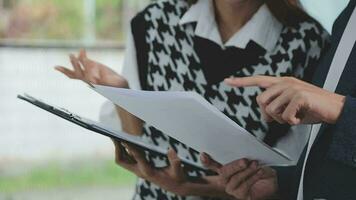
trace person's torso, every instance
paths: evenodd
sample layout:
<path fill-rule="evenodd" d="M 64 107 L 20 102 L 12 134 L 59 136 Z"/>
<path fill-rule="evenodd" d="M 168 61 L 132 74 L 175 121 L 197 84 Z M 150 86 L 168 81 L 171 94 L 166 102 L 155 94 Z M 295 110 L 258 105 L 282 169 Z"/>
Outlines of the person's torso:
<path fill-rule="evenodd" d="M 223 79 L 229 77 L 245 77 L 259 75 L 284 76 L 294 76 L 300 78 L 304 78 L 312 73 L 312 66 L 316 65 L 321 53 L 321 48 L 326 44 L 322 37 L 323 31 L 315 22 L 305 22 L 290 28 L 284 27 L 278 41 L 273 50 L 268 52 L 251 41 L 246 49 L 230 48 L 223 49 L 208 40 L 195 36 L 194 32 L 195 24 L 179 25 L 180 18 L 189 7 L 185 0 L 165 0 L 152 4 L 133 20 L 132 29 L 136 45 L 141 85 L 143 90 L 168 91 L 193 91 L 199 94 L 234 121 L 261 140 L 266 139 L 266 134 L 271 130 L 271 126 L 264 122 L 255 98 L 263 91 L 258 87 L 233 88 L 224 84 Z M 143 132 L 146 141 L 165 148 L 172 148 L 182 156 L 200 164 L 199 153 L 183 144 L 169 137 L 149 124 L 145 124 Z M 138 190 L 142 198 L 149 196 L 155 197 L 159 194 L 151 190 L 164 192 L 149 182 L 140 179 Z M 151 164 L 161 167 L 168 165 L 165 159 L 148 152 L 147 157 Z M 205 172 L 195 169 L 190 169 L 189 176 L 201 176 Z M 273 126 L 275 134 L 286 132 L 285 127 Z M 168 192 L 166 196 L 173 196 Z"/>

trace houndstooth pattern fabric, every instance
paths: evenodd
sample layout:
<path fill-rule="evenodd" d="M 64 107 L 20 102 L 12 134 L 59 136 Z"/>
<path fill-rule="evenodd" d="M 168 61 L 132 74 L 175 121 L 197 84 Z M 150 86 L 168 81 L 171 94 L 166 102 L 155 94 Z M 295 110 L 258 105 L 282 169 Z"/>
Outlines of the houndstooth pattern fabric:
<path fill-rule="evenodd" d="M 194 48 L 194 24 L 179 25 L 180 18 L 190 6 L 183 0 L 160 0 L 150 5 L 135 18 L 143 24 L 145 30 L 141 33 L 147 48 L 145 53 L 138 49 L 138 53 L 145 54 L 144 58 L 148 58 L 138 69 L 147 72 L 141 82 L 145 82 L 145 90 L 164 91 L 194 91 L 202 95 L 208 101 L 233 120 L 261 140 L 263 140 L 268 132 L 269 128 L 262 118 L 261 113 L 255 100 L 258 94 L 262 92 L 261 88 L 254 87 L 242 88 L 233 88 L 221 82 L 216 84 L 209 84 L 205 77 L 199 56 Z M 279 40 L 273 51 L 266 52 L 253 62 L 239 70 L 235 71 L 231 76 L 244 77 L 257 75 L 292 76 L 303 78 L 308 70 L 316 65 L 326 41 L 327 35 L 314 21 L 308 21 L 299 24 L 294 27 L 284 27 Z M 145 141 L 166 148 L 173 148 L 180 155 L 200 164 L 199 153 L 183 144 L 169 137 L 149 124 L 145 124 L 143 129 Z M 202 197 L 181 197 L 166 191 L 145 180 L 138 179 L 134 200 L 173 200 L 210 199 Z M 151 152 L 147 152 L 146 157 L 155 167 L 162 167 L 167 165 L 166 159 L 155 155 Z M 187 173 L 191 176 L 204 176 L 204 171 L 192 169 Z M 132 32 L 143 30 L 132 24 Z M 140 44 L 136 44 L 136 48 L 140 48 Z"/>

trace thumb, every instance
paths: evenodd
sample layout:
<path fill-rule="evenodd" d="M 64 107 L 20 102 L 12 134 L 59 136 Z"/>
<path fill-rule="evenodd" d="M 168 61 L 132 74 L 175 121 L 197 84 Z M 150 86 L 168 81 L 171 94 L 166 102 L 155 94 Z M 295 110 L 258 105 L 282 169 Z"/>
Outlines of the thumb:
<path fill-rule="evenodd" d="M 209 169 L 217 173 L 219 173 L 219 169 L 220 169 L 222 165 L 211 158 L 208 154 L 204 153 L 201 153 L 200 158 L 202 162 L 203 165 Z"/>

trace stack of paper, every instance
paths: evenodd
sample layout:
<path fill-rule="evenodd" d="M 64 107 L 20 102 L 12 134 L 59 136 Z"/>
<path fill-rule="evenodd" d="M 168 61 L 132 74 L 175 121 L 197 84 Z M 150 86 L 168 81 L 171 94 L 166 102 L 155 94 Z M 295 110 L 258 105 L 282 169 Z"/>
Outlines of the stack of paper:
<path fill-rule="evenodd" d="M 141 91 L 108 87 L 98 85 L 94 85 L 93 89 L 117 105 L 125 109 L 166 134 L 191 147 L 200 152 L 205 152 L 211 155 L 217 161 L 223 164 L 242 158 L 247 158 L 260 161 L 262 164 L 271 165 L 294 165 L 296 161 L 260 141 L 222 113 L 198 94 L 191 92 L 177 92 Z"/>

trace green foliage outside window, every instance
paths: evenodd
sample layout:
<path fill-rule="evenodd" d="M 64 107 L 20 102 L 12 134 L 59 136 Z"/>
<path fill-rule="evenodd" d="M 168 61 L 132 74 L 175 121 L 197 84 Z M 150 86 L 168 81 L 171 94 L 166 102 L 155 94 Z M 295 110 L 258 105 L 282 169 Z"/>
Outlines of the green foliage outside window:
<path fill-rule="evenodd" d="M 82 1 L 58 0 L 18 0 L 11 8 L 6 10 L 2 13 L 0 15 L 5 22 L 1 23 L 1 29 L 0 37 L 5 38 L 47 39 L 78 39 L 82 36 L 83 24 L 83 14 Z"/>
<path fill-rule="evenodd" d="M 80 40 L 84 38 L 85 34 L 85 20 L 86 20 L 84 4 L 86 0 L 11 0 L 11 6 L 6 6 L 9 0 L 0 0 L 0 39 L 51 40 Z M 95 28 L 95 35 L 97 40 L 121 41 L 125 32 L 124 28 L 124 21 L 123 12 L 124 3 L 134 4 L 132 0 L 114 0 L 95 0 L 95 19 L 92 23 Z"/>
<path fill-rule="evenodd" d="M 96 3 L 96 32 L 97 38 L 101 39 L 102 38 L 109 38 L 115 40 L 121 40 L 123 37 L 124 32 L 121 30 L 123 26 L 123 21 L 121 12 L 122 10 L 122 0 L 97 0 Z"/>

